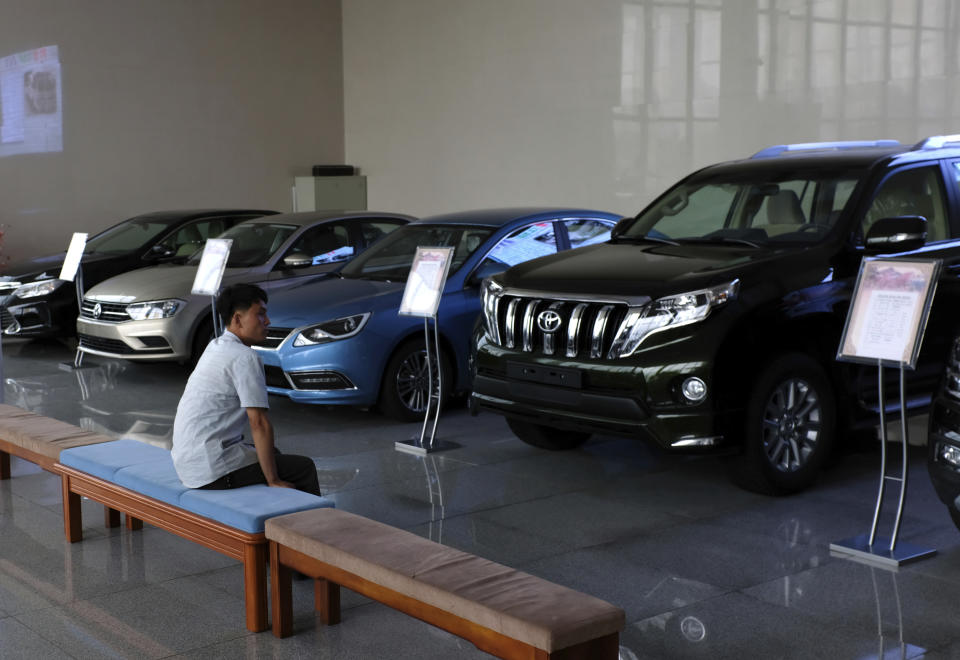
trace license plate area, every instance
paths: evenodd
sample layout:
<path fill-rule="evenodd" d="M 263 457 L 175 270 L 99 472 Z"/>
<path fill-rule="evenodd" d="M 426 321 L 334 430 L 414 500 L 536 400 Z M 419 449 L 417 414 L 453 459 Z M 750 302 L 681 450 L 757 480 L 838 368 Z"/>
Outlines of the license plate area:
<path fill-rule="evenodd" d="M 576 369 L 536 365 L 507 361 L 507 376 L 512 379 L 530 382 L 578 389 L 582 387 L 582 372 Z"/>

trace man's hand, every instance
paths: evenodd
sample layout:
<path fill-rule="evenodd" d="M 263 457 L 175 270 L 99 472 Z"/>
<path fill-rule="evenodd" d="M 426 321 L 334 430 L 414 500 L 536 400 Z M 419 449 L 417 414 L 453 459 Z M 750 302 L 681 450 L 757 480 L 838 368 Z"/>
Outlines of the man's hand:
<path fill-rule="evenodd" d="M 277 480 L 273 482 L 268 482 L 267 486 L 274 487 L 285 488 L 289 488 L 293 489 L 295 486 L 289 482 L 284 481 L 280 480 Z"/>

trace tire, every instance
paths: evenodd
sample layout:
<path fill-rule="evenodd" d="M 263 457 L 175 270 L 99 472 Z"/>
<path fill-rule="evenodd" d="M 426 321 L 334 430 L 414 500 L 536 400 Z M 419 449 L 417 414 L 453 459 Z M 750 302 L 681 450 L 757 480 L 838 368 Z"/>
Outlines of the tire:
<path fill-rule="evenodd" d="M 804 490 L 814 482 L 833 447 L 837 432 L 836 404 L 832 385 L 822 366 L 806 354 L 794 353 L 775 358 L 761 371 L 750 392 L 744 422 L 744 452 L 729 461 L 731 477 L 735 483 L 747 490 L 770 495 L 786 495 Z"/>
<path fill-rule="evenodd" d="M 214 337 L 213 323 L 212 318 L 208 318 L 200 324 L 193 338 L 191 355 L 189 364 L 194 367 L 208 344 Z"/>
<path fill-rule="evenodd" d="M 396 420 L 405 422 L 423 420 L 427 409 L 427 363 L 425 346 L 423 340 L 414 340 L 401 345 L 389 360 L 383 377 L 378 404 L 382 413 Z M 446 357 L 441 350 L 440 357 L 443 388 L 441 406 L 447 405 L 452 388 L 452 370 Z M 437 370 L 433 369 L 433 389 L 437 386 Z"/>
<path fill-rule="evenodd" d="M 554 451 L 569 450 L 581 446 L 590 438 L 591 434 L 587 432 L 571 431 L 533 423 L 509 419 L 507 421 L 510 429 L 519 439 L 528 444 L 540 448 Z"/>

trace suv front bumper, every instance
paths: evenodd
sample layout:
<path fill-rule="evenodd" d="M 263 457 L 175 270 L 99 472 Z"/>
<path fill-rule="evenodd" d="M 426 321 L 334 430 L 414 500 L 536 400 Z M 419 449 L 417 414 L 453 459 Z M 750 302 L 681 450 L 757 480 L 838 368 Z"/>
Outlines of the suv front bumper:
<path fill-rule="evenodd" d="M 472 397 L 475 405 L 515 419 L 563 429 L 640 437 L 674 453 L 721 453 L 739 448 L 739 438 L 730 438 L 728 430 L 741 411 L 717 411 L 710 395 L 698 404 L 684 403 L 677 394 L 679 384 L 686 377 L 697 376 L 710 383 L 708 364 L 688 361 L 683 364 L 685 371 L 678 371 L 677 364 L 669 355 L 665 364 L 643 364 L 577 363 L 541 356 L 531 359 L 529 354 L 514 353 L 481 339 L 476 356 L 477 373 L 474 378 Z M 528 367 L 533 375 L 528 379 L 520 375 Z M 567 384 L 555 384 L 565 376 L 571 376 Z"/>

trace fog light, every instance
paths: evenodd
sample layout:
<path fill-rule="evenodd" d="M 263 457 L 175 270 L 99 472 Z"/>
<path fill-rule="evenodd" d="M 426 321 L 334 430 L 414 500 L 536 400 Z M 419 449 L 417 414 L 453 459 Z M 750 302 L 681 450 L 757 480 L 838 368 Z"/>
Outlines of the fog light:
<path fill-rule="evenodd" d="M 702 401 L 706 397 L 707 391 L 706 384 L 700 378 L 694 377 L 690 377 L 683 381 L 681 388 L 682 395 L 689 401 L 695 403 Z"/>
<path fill-rule="evenodd" d="M 960 447 L 949 444 L 941 444 L 939 450 L 939 459 L 943 462 L 949 465 L 955 469 L 960 469 Z"/>

